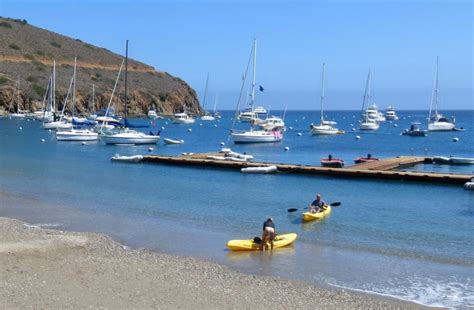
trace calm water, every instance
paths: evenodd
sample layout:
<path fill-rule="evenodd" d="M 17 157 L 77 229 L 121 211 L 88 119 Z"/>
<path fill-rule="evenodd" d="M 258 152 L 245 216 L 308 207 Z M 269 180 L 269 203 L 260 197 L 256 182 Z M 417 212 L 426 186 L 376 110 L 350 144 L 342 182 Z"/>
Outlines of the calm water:
<path fill-rule="evenodd" d="M 10 195 L 3 195 L 0 216 L 17 217 L 42 226 L 108 233 L 125 244 L 178 254 L 196 256 L 225 264 L 244 272 L 288 277 L 322 284 L 378 293 L 431 305 L 465 308 L 474 306 L 474 270 L 474 192 L 455 186 L 392 181 L 382 181 L 287 175 L 244 175 L 234 171 L 145 164 L 126 164 L 112 163 L 109 158 L 116 153 L 124 155 L 149 153 L 148 146 L 108 146 L 98 143 L 56 142 L 54 133 L 42 130 L 39 122 L 12 120 L 0 118 L 0 190 Z M 474 157 L 473 111 L 453 111 L 445 114 L 457 116 L 457 127 L 469 128 L 464 132 L 431 133 L 427 138 L 402 137 L 399 133 L 413 121 L 424 121 L 427 113 L 423 111 L 399 112 L 400 121 L 383 123 L 377 132 L 363 133 L 351 130 L 351 124 L 357 127 L 357 112 L 328 112 L 328 119 L 337 119 L 339 128 L 347 131 L 346 135 L 331 137 L 309 136 L 309 122 L 317 122 L 317 112 L 287 112 L 286 123 L 289 128 L 283 142 L 276 144 L 231 146 L 234 150 L 255 155 L 255 160 L 312 164 L 318 164 L 320 158 L 331 154 L 350 163 L 354 158 L 369 153 L 377 157 L 404 155 L 434 155 Z M 163 120 L 156 122 L 157 129 L 163 126 L 162 137 L 186 140 L 183 145 L 154 145 L 153 154 L 173 154 L 219 150 L 221 142 L 226 142 L 231 123 L 232 112 L 227 112 L 220 122 L 176 126 Z M 230 253 L 225 248 L 226 241 L 232 238 L 249 238 L 260 234 L 262 222 L 270 215 L 274 218 L 279 232 L 296 232 L 300 236 L 294 246 L 269 253 Z M 323 221 L 302 224 L 299 212 L 287 213 L 287 208 L 304 208 L 318 191 L 328 201 L 342 201 L 342 206 L 333 209 L 331 216 Z M 474 166 L 418 165 L 414 170 L 432 170 L 473 174 Z"/>

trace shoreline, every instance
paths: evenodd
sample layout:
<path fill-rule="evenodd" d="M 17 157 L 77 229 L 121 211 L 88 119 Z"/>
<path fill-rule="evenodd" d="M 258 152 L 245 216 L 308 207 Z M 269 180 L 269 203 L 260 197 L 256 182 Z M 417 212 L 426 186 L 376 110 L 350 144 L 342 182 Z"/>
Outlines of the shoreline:
<path fill-rule="evenodd" d="M 40 307 L 57 308 L 71 307 L 76 308 L 92 307 L 119 308 L 180 308 L 189 309 L 204 308 L 208 309 L 267 308 L 286 309 L 290 308 L 307 309 L 316 307 L 333 308 L 401 308 L 420 309 L 433 308 L 415 303 L 378 295 L 340 289 L 329 289 L 316 286 L 302 281 L 285 279 L 279 277 L 259 276 L 241 273 L 219 264 L 190 257 L 172 255 L 141 249 L 131 249 L 102 234 L 75 232 L 41 228 L 29 225 L 22 221 L 8 218 L 0 217 L 0 275 L 4 280 L 0 287 L 0 298 L 6 308 Z"/>

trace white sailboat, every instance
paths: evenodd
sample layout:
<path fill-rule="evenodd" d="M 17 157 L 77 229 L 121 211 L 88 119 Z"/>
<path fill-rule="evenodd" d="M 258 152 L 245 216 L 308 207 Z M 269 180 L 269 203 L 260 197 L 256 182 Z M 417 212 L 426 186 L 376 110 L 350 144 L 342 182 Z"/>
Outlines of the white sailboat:
<path fill-rule="evenodd" d="M 283 137 L 282 131 L 278 130 L 274 130 L 256 129 L 251 125 L 250 130 L 239 131 L 231 130 L 230 134 L 235 144 L 236 143 L 270 143 L 282 141 Z M 253 70 L 251 99 L 251 103 L 250 105 L 252 109 L 251 112 L 254 113 L 253 109 L 255 102 L 256 73 L 256 62 L 257 42 L 254 38 L 253 51 Z M 242 88 L 245 82 L 245 77 L 242 83 Z"/>
<path fill-rule="evenodd" d="M 217 110 L 218 95 L 216 92 L 214 102 L 214 106 L 212 116 L 213 114 L 214 118 L 220 119 L 221 117 L 220 111 L 219 113 Z"/>
<path fill-rule="evenodd" d="M 66 130 L 58 130 L 56 133 L 56 139 L 59 141 L 94 141 L 98 140 L 98 134 L 88 129 L 75 129 L 73 128 Z M 76 96 L 76 65 L 77 59 L 75 56 L 74 63 L 74 70 L 72 84 L 72 110 L 71 108 L 72 116 L 72 120 L 74 120 L 74 115 Z M 68 102 L 66 100 L 65 104 Z"/>
<path fill-rule="evenodd" d="M 56 106 L 55 93 L 56 87 L 55 89 L 56 83 L 55 62 L 53 62 L 53 68 L 52 81 L 50 89 L 50 96 L 49 94 L 50 100 L 51 108 L 53 112 L 52 118 L 44 118 L 43 121 L 43 126 L 42 124 L 43 129 L 72 129 L 72 123 L 68 123 L 64 117 L 64 113 L 66 105 L 71 89 L 73 81 L 72 77 L 65 99 L 63 103 L 63 107 L 60 115 L 58 117 L 56 114 Z"/>
<path fill-rule="evenodd" d="M 16 93 L 17 103 L 15 112 L 9 114 L 9 118 L 23 119 L 26 117 L 26 113 L 20 109 L 20 81 L 19 77 L 17 81 L 15 84 L 15 88 L 13 92 L 12 99 L 12 105 L 15 98 L 15 91 Z"/>
<path fill-rule="evenodd" d="M 371 96 L 371 72 L 369 69 L 366 85 L 363 103 L 362 109 L 362 113 L 360 126 L 360 130 L 375 130 L 379 129 L 379 124 L 374 118 L 370 117 L 368 113 L 368 109 L 366 110 L 364 109 L 368 106 Z"/>
<path fill-rule="evenodd" d="M 215 117 L 211 114 L 205 110 L 207 94 L 209 78 L 209 72 L 207 75 L 205 90 L 203 101 L 203 108 L 205 112 L 205 116 L 204 114 L 201 118 L 202 121 L 211 121 L 215 120 Z"/>
<path fill-rule="evenodd" d="M 455 126 L 454 119 L 449 120 L 440 113 L 438 111 L 438 100 L 439 82 L 438 77 L 439 59 L 438 55 L 436 63 L 435 75 L 434 79 L 432 95 L 429 112 L 428 131 L 449 131 L 453 130 Z"/>
<path fill-rule="evenodd" d="M 106 144 L 155 144 L 159 141 L 160 137 L 159 135 L 150 135 L 125 127 L 114 129 L 103 134 L 102 138 Z M 125 75 L 125 114 L 124 123 L 127 124 L 127 106 L 128 102 L 127 87 L 128 59 L 128 39 L 126 42 Z M 109 109 L 111 100 L 107 109 Z"/>
<path fill-rule="evenodd" d="M 323 63 L 322 74 L 321 94 L 320 119 L 320 123 L 319 125 L 315 125 L 311 124 L 310 126 L 312 135 L 333 135 L 343 133 L 336 128 L 331 125 L 332 124 L 325 123 L 324 116 L 324 102 L 325 86 L 326 70 L 325 63 Z"/>

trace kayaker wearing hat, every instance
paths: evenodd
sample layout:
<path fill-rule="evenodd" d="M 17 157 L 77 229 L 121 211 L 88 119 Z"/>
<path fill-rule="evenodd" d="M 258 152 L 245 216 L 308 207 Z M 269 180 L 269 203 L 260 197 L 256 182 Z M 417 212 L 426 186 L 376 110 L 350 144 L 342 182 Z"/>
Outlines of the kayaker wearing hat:
<path fill-rule="evenodd" d="M 271 250 L 273 250 L 275 234 L 275 226 L 272 218 L 269 218 L 264 222 L 263 227 L 262 239 L 261 248 L 259 249 L 264 250 L 267 242 L 270 242 L 271 248 Z"/>
<path fill-rule="evenodd" d="M 324 200 L 321 199 L 321 195 L 319 194 L 317 194 L 316 199 L 312 202 L 308 208 L 310 213 L 316 213 L 324 211 L 326 204 Z"/>

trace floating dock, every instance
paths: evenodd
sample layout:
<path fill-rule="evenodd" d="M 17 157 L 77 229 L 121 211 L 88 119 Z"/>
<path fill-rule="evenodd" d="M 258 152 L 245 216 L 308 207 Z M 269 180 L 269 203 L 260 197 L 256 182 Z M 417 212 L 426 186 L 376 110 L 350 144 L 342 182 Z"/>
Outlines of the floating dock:
<path fill-rule="evenodd" d="M 412 157 L 406 156 L 379 160 L 376 162 L 364 163 L 344 168 L 330 168 L 318 166 L 259 162 L 246 162 L 223 160 L 209 159 L 208 156 L 222 156 L 222 153 L 206 153 L 204 154 L 195 154 L 176 156 L 148 155 L 143 155 L 143 162 L 155 163 L 184 166 L 212 167 L 239 170 L 246 167 L 260 167 L 277 166 L 278 172 L 300 174 L 323 175 L 337 177 L 352 178 L 388 179 L 395 180 L 442 183 L 449 184 L 463 184 L 471 180 L 474 175 L 442 173 L 422 172 L 410 172 L 395 170 L 419 163 L 428 163 L 432 162 L 432 158 L 428 157 Z"/>

